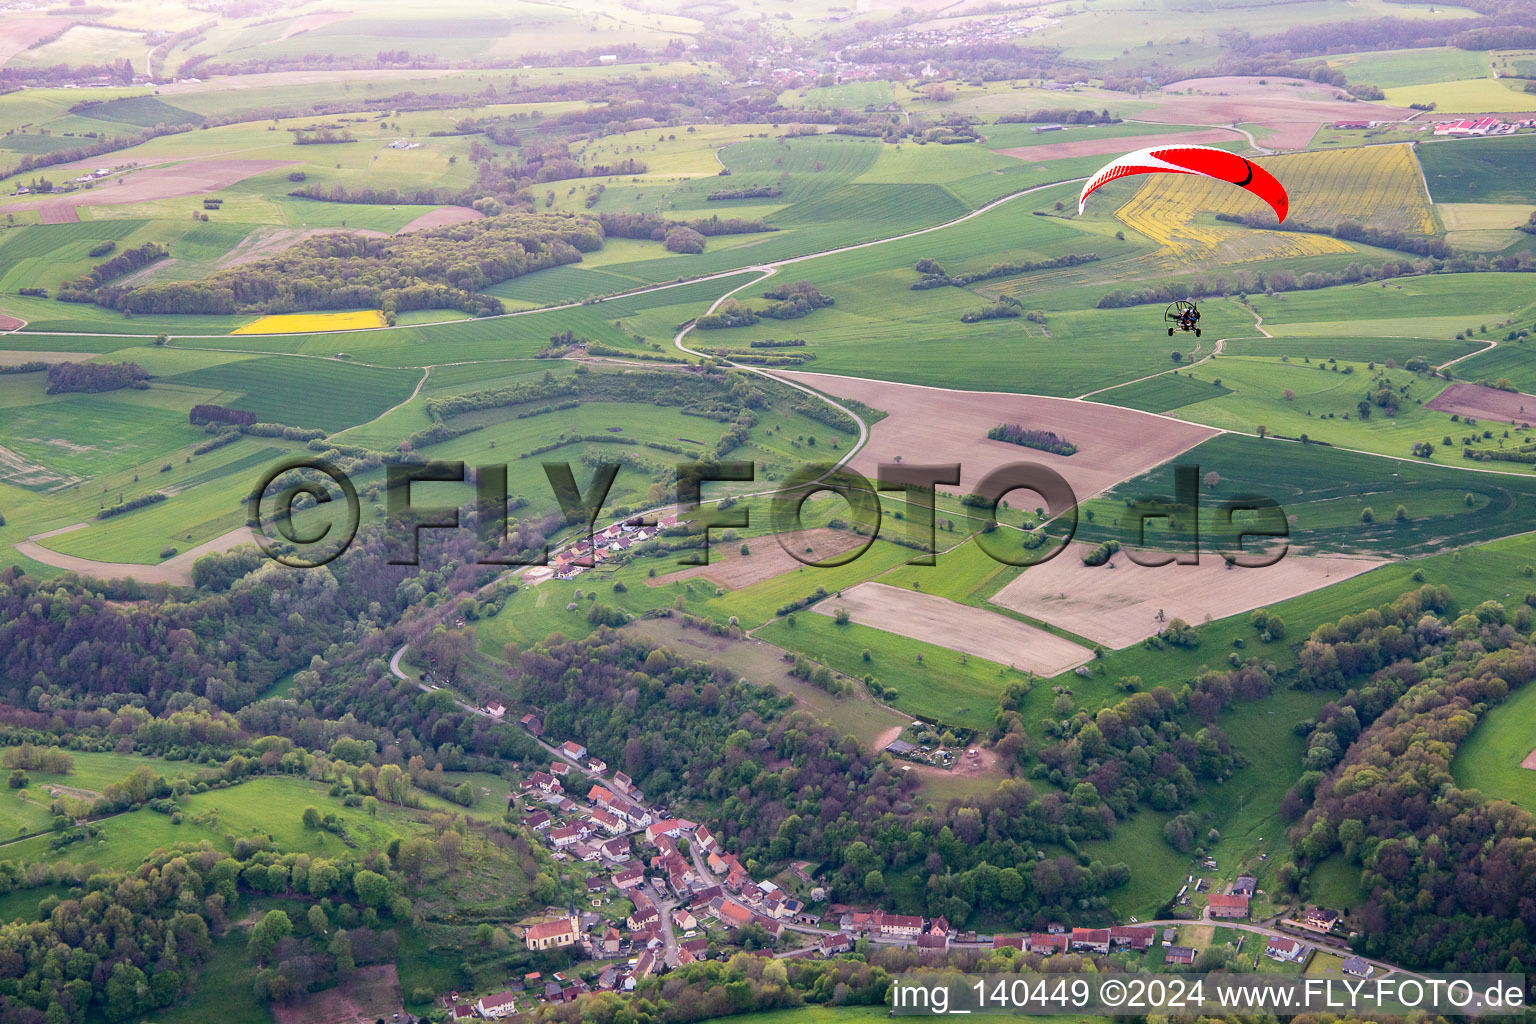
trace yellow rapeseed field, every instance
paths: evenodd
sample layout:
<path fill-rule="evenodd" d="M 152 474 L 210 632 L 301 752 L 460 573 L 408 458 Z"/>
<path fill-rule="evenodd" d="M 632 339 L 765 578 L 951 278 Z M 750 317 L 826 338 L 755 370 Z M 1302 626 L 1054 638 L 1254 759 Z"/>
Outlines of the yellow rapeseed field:
<path fill-rule="evenodd" d="M 1242 215 L 1267 212 L 1267 207 L 1253 195 L 1223 182 L 1194 175 L 1157 175 L 1148 177 L 1133 196 L 1116 214 L 1126 225 L 1159 243 L 1166 250 L 1160 254 L 1168 264 L 1186 265 L 1219 257 L 1223 264 L 1352 251 L 1348 245 L 1329 236 L 1251 229 L 1208 222 L 1216 214 Z M 1285 185 L 1291 198 L 1290 221 L 1330 227 L 1345 219 L 1354 219 L 1365 225 L 1428 234 L 1436 229 L 1416 160 L 1407 145 L 1382 145 L 1331 151 L 1289 154 L 1258 160 Z"/>
<path fill-rule="evenodd" d="M 265 316 L 231 333 L 240 335 L 321 332 L 367 329 L 387 326 L 383 312 L 376 310 L 346 312 L 281 314 Z"/>

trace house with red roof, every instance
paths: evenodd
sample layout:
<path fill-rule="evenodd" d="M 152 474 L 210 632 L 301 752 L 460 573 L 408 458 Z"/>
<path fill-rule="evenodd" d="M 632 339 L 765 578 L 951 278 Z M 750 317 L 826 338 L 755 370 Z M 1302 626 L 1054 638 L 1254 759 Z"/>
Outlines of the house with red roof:
<path fill-rule="evenodd" d="M 1213 918 L 1231 919 L 1238 918 L 1247 918 L 1249 914 L 1249 897 L 1245 895 L 1234 895 L 1210 894 L 1208 898 L 1209 915 Z"/>
<path fill-rule="evenodd" d="M 1070 948 L 1074 950 L 1087 950 L 1104 954 L 1109 953 L 1110 938 L 1109 929 L 1074 928 L 1071 933 Z"/>
<path fill-rule="evenodd" d="M 1068 952 L 1070 947 L 1070 939 L 1066 934 L 1033 933 L 1029 936 L 1028 945 L 1031 952 L 1044 956 Z"/>

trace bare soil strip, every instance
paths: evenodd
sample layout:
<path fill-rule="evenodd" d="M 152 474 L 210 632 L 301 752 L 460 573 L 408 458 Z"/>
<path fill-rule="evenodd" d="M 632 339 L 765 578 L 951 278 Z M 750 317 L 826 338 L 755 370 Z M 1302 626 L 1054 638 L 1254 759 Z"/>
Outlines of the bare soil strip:
<path fill-rule="evenodd" d="M 1207 551 L 1196 565 L 1139 566 L 1122 550 L 1104 566 L 1088 567 L 1081 562 L 1088 545 L 1076 545 L 1047 562 L 1030 568 L 992 597 L 995 603 L 1119 650 L 1159 632 L 1175 617 L 1197 625 L 1317 590 L 1376 567 L 1383 562 L 1360 558 L 1288 555 L 1269 568 L 1227 568 L 1224 558 Z M 1246 639 L 1256 639 L 1250 630 Z"/>
<path fill-rule="evenodd" d="M 856 623 L 1051 677 L 1092 659 L 1092 651 L 1046 631 L 1008 617 L 927 594 L 867 581 L 813 606 L 815 612 L 832 617 L 843 608 Z"/>
<path fill-rule="evenodd" d="M 465 207 L 455 206 L 445 206 L 420 215 L 400 229 L 396 234 L 403 234 L 426 229 L 468 222 L 482 218 L 483 214 L 479 211 Z"/>
<path fill-rule="evenodd" d="M 941 490 L 970 491 L 987 473 L 1003 465 L 1022 462 L 1042 464 L 1064 476 L 1079 502 L 1172 458 L 1220 432 L 1211 428 L 1128 409 L 1067 399 L 1004 393 L 970 392 L 795 371 L 777 371 L 779 375 L 837 397 L 850 398 L 890 414 L 872 426 L 869 441 L 852 462 L 852 467 L 873 481 L 880 465 L 900 459 L 908 463 L 961 463 L 960 486 Z M 1079 448 L 1073 456 L 1062 456 L 986 438 L 987 431 L 1003 422 L 1054 431 Z M 1009 499 L 1014 507 L 1044 504 L 1031 492 L 1015 491 Z"/>
<path fill-rule="evenodd" d="M 1469 382 L 1455 382 L 1450 384 L 1434 399 L 1426 404 L 1426 408 L 1473 418 L 1496 420 L 1509 423 L 1528 424 L 1536 420 L 1536 395 L 1507 391 Z"/>

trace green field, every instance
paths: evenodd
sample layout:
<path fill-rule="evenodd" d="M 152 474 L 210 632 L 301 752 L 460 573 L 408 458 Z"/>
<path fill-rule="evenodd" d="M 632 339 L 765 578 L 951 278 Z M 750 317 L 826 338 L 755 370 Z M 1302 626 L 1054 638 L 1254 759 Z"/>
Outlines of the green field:
<path fill-rule="evenodd" d="M 1494 79 L 1489 76 L 1385 89 L 1386 102 L 1404 107 L 1414 103 L 1434 103 L 1441 113 L 1478 113 L 1494 111 L 1518 111 L 1530 107 L 1529 96 L 1511 79 Z"/>
<path fill-rule="evenodd" d="M 1098 393 L 1090 400 L 1156 413 L 1167 413 L 1190 405 L 1211 401 L 1215 395 L 1231 394 L 1231 389 L 1196 380 L 1187 374 L 1171 371 L 1157 376 Z"/>
<path fill-rule="evenodd" d="M 1470 735 L 1457 749 L 1451 768 L 1458 786 L 1479 791 L 1488 798 L 1508 801 L 1528 809 L 1536 806 L 1536 771 L 1522 766 L 1522 762 L 1536 749 L 1536 730 L 1531 726 L 1536 712 L 1536 688 L 1528 685 L 1516 690 L 1502 703 L 1488 711 Z"/>
<path fill-rule="evenodd" d="M 1215 506 L 1227 496 L 1262 495 L 1277 501 L 1291 520 L 1289 537 L 1292 547 L 1321 552 L 1377 554 L 1389 558 L 1411 557 L 1524 532 L 1536 510 L 1536 479 L 1519 475 L 1463 472 L 1460 457 L 1438 455 L 1429 463 L 1407 456 L 1390 459 L 1310 444 L 1227 434 L 1202 443 L 1178 461 L 1199 466 L 1200 473 L 1218 472 L 1220 483 L 1201 492 L 1201 531 L 1209 539 L 1221 528 Z M 1117 486 L 1106 495 L 1083 503 L 1096 514 L 1091 522 L 1080 521 L 1077 536 L 1080 540 L 1118 539 L 1135 542 L 1123 536 L 1119 518 L 1127 502 L 1152 494 L 1172 494 L 1172 471 L 1166 466 Z M 1160 536 L 1167 520 L 1148 520 L 1148 541 Z M 1366 507 L 1374 511 L 1374 523 L 1361 521 Z M 1404 507 L 1404 520 L 1393 520 L 1398 504 Z"/>
<path fill-rule="evenodd" d="M 887 702 L 922 719 L 973 729 L 985 729 L 994 717 L 997 701 L 1009 683 L 1026 679 L 1026 673 L 979 658 L 969 658 L 954 651 L 857 624 L 837 626 L 828 615 L 796 614 L 793 625 L 784 620 L 772 622 L 753 635 L 799 653 L 856 679 L 872 673 L 882 686 L 896 689 L 898 696 L 886 698 Z M 869 662 L 864 661 L 860 652 L 866 648 L 872 653 Z"/>
<path fill-rule="evenodd" d="M 192 794 L 181 800 L 183 821 L 174 825 L 169 815 L 144 808 L 101 820 L 101 836 L 69 847 L 57 854 L 51 853 L 45 836 L 8 844 L 6 855 L 14 861 L 63 860 L 78 863 L 93 863 L 104 869 L 134 869 L 152 850 L 177 843 L 206 841 L 227 852 L 232 848 L 231 837 L 270 835 L 279 849 L 331 857 L 347 856 L 348 846 L 332 833 L 305 829 L 299 819 L 305 804 L 322 804 L 344 822 L 348 835 L 361 846 L 381 846 L 394 836 L 410 833 L 405 815 L 388 812 L 372 818 L 361 811 L 326 801 L 325 786 L 281 777 L 260 777 L 233 787 Z"/>
<path fill-rule="evenodd" d="M 1536 391 L 1536 365 L 1527 349 L 1529 345 L 1502 342 L 1498 347 L 1479 354 L 1457 365 L 1458 376 L 1467 380 L 1492 382 L 1507 379 L 1523 392 Z"/>
<path fill-rule="evenodd" d="M 259 422 L 279 423 L 337 431 L 369 420 L 409 397 L 422 377 L 414 370 L 362 366 L 334 360 L 269 357 L 234 362 L 168 377 L 167 383 L 219 391 L 216 403 L 256 413 Z"/>
<path fill-rule="evenodd" d="M 1302 436 L 1338 447 L 1395 456 L 1408 455 L 1414 442 L 1430 439 L 1438 442 L 1447 433 L 1459 438 L 1467 433 L 1465 426 L 1452 422 L 1449 414 L 1428 410 L 1420 404 L 1431 400 L 1442 390 L 1442 383 L 1405 370 L 1391 370 L 1342 360 L 1280 359 L 1223 356 L 1187 372 L 1181 379 L 1207 390 L 1205 399 L 1181 403 L 1175 413 L 1180 418 L 1242 433 L 1255 433 L 1261 424 L 1270 435 L 1294 438 Z M 1371 415 L 1363 417 L 1358 404 L 1383 387 L 1390 388 L 1399 404 L 1394 415 L 1368 402 Z M 1529 469 L 1517 463 L 1488 463 L 1483 467 L 1528 475 Z M 1497 435 L 1484 441 L 1479 430 L 1475 449 L 1498 446 L 1505 440 Z"/>
<path fill-rule="evenodd" d="M 1526 172 L 1536 158 L 1536 135 L 1526 134 L 1506 137 L 1460 139 L 1428 143 L 1416 149 L 1432 198 L 1437 202 L 1536 203 L 1536 184 Z"/>
<path fill-rule="evenodd" d="M 1448 47 L 1432 47 L 1419 49 L 1344 54 L 1328 57 L 1325 63 L 1344 72 L 1352 84 L 1365 83 L 1387 89 L 1469 79 L 1488 78 L 1487 53 Z"/>

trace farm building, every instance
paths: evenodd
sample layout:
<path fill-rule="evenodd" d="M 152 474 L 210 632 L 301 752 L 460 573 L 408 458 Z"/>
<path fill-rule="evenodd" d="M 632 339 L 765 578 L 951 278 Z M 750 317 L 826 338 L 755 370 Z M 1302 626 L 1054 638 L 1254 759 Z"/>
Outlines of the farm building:
<path fill-rule="evenodd" d="M 1044 933 L 1032 933 L 1029 938 L 1029 950 L 1035 953 L 1048 956 L 1058 952 L 1063 953 L 1068 952 L 1070 941 L 1067 936 Z"/>
<path fill-rule="evenodd" d="M 1144 950 L 1150 948 L 1154 941 L 1154 930 L 1149 927 L 1116 926 L 1109 929 L 1109 937 L 1112 944 L 1135 950 Z"/>
<path fill-rule="evenodd" d="M 1195 958 L 1196 952 L 1193 948 L 1176 946 L 1171 946 L 1166 948 L 1166 962 L 1170 963 L 1187 965 L 1192 964 Z"/>
<path fill-rule="evenodd" d="M 1080 950 L 1086 949 L 1095 952 L 1108 954 L 1110 942 L 1110 933 L 1108 929 L 1073 928 L 1071 935 L 1071 949 Z"/>
<path fill-rule="evenodd" d="M 1213 893 L 1208 898 L 1210 916 L 1214 918 L 1246 918 L 1249 914 L 1249 898 L 1244 895 L 1222 895 Z"/>

